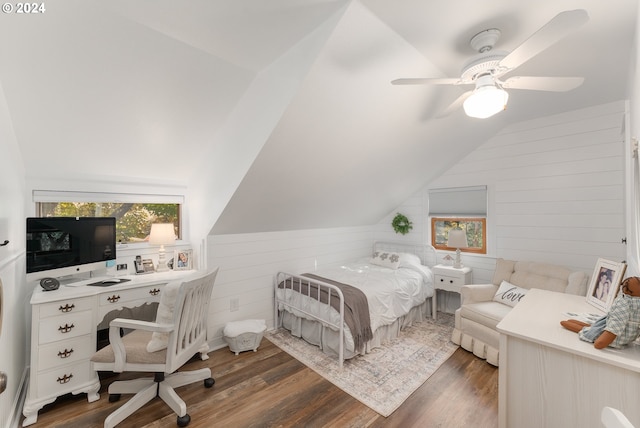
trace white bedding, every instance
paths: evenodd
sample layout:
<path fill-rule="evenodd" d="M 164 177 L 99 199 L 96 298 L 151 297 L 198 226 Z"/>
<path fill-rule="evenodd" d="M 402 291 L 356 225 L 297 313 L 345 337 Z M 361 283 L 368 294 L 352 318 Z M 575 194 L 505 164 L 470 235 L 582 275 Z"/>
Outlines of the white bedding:
<path fill-rule="evenodd" d="M 392 324 L 399 318 L 409 313 L 410 309 L 425 303 L 425 300 L 433 295 L 434 289 L 433 273 L 428 267 L 409 261 L 403 261 L 397 269 L 393 269 L 372 264 L 369 259 L 363 259 L 340 267 L 320 269 L 312 273 L 319 276 L 356 287 L 363 291 L 368 300 L 371 322 L 371 328 L 374 334 L 379 327 Z M 338 325 L 340 320 L 338 312 L 326 304 L 322 304 L 299 293 L 288 290 L 277 289 L 278 298 L 283 299 L 309 312 L 315 316 Z M 353 350 L 353 340 L 347 326 L 345 326 L 345 345 L 347 349 Z M 302 312 L 294 309 L 285 308 L 297 317 L 312 319 Z M 282 304 L 278 309 L 284 309 Z"/>

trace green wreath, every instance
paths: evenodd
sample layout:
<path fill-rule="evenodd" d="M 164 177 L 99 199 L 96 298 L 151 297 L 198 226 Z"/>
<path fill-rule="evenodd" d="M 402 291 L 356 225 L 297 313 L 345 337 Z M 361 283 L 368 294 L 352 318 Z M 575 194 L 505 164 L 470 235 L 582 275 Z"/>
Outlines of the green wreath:
<path fill-rule="evenodd" d="M 394 217 L 392 223 L 392 227 L 396 233 L 400 233 L 404 235 L 408 233 L 413 227 L 411 221 L 409 221 L 407 217 L 399 213 Z"/>

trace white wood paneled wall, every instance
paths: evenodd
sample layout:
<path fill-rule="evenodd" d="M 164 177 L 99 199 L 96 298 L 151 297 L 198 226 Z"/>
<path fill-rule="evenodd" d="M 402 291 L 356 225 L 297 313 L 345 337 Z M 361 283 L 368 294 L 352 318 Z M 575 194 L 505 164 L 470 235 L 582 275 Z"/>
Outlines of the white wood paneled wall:
<path fill-rule="evenodd" d="M 214 288 L 209 320 L 209 342 L 215 349 L 224 346 L 223 333 L 224 326 L 227 322 L 248 319 L 265 319 L 269 328 L 273 327 L 274 318 L 273 301 L 274 275 L 279 271 L 286 271 L 294 273 L 312 272 L 317 268 L 328 266 L 371 255 L 373 243 L 372 226 L 361 227 L 228 235 L 210 235 L 207 240 L 208 268 L 219 266 L 220 270 Z M 233 299 L 238 299 L 238 311 L 230 311 Z"/>
<path fill-rule="evenodd" d="M 428 189 L 480 185 L 488 185 L 488 256 L 467 255 L 463 253 L 463 262 L 474 269 L 474 282 L 490 282 L 497 257 L 519 260 L 530 260 L 559 264 L 591 274 L 598 257 L 619 261 L 624 260 L 626 249 L 621 241 L 625 236 L 625 142 L 624 123 L 626 103 L 621 101 L 516 124 L 505 129 L 495 137 L 481 145 L 452 167 L 443 175 L 396 210 L 405 212 L 414 222 L 415 239 L 424 235 L 424 242 L 429 242 Z M 376 227 L 375 239 L 388 234 L 391 215 Z"/>
<path fill-rule="evenodd" d="M 488 255 L 463 255 L 463 262 L 473 268 L 474 282 L 491 282 L 497 257 L 554 263 L 591 273 L 599 257 L 623 261 L 626 249 L 621 240 L 625 235 L 625 183 L 624 122 L 626 103 L 621 101 L 516 124 L 505 129 L 495 137 L 481 145 L 427 187 L 410 198 L 376 225 L 363 227 L 231 235 L 209 236 L 207 240 L 207 266 L 221 269 L 214 288 L 209 329 L 210 341 L 214 347 L 224 346 L 222 332 L 226 322 L 252 318 L 265 319 L 270 328 L 273 324 L 273 276 L 279 269 L 297 273 L 313 271 L 317 267 L 338 263 L 369 255 L 374 241 L 429 242 L 428 188 L 488 185 Z M 405 236 L 393 233 L 390 223 L 397 212 L 405 214 L 413 223 L 413 230 Z M 239 303 L 237 312 L 229 310 L 234 299 Z"/>

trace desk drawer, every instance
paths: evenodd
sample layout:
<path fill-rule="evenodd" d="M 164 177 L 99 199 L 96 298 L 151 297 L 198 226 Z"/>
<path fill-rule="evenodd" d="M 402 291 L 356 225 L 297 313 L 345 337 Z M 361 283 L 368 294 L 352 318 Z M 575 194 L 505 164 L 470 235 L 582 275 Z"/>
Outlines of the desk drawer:
<path fill-rule="evenodd" d="M 76 313 L 79 312 L 92 309 L 92 303 L 93 299 L 89 296 L 84 298 L 71 299 L 64 301 L 59 301 L 40 305 L 40 318 L 42 318 L 64 314 Z"/>
<path fill-rule="evenodd" d="M 152 285 L 133 289 L 117 290 L 110 291 L 99 295 L 100 303 L 99 301 L 100 306 L 112 306 L 116 308 L 126 306 L 125 303 L 138 300 L 143 300 L 149 303 L 154 302 L 159 302 L 163 285 Z"/>
<path fill-rule="evenodd" d="M 85 360 L 74 364 L 67 365 L 48 371 L 38 373 L 37 386 L 38 396 L 41 397 L 54 395 L 59 396 L 69 392 L 75 391 L 78 387 L 90 381 L 96 374 L 91 369 L 89 360 Z"/>
<path fill-rule="evenodd" d="M 85 312 L 72 313 L 41 319 L 39 325 L 39 344 L 49 343 L 68 339 L 84 335 L 90 334 L 94 327 L 92 321 L 92 311 L 83 311 Z"/>
<path fill-rule="evenodd" d="M 88 335 L 80 336 L 69 340 L 65 340 L 40 346 L 38 349 L 38 371 L 44 371 L 56 367 L 89 359 L 92 355 L 96 346 L 92 342 L 92 335 Z"/>

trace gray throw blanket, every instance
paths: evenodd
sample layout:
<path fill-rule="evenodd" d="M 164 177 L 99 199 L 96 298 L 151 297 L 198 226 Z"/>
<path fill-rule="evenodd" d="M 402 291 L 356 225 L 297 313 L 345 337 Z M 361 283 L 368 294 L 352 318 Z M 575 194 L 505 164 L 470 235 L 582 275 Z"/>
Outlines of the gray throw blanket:
<path fill-rule="evenodd" d="M 368 303 L 365 294 L 360 290 L 350 285 L 341 283 L 312 274 L 303 274 L 302 276 L 328 283 L 337 287 L 341 290 L 344 296 L 344 321 L 349 328 L 353 336 L 355 352 L 362 352 L 366 343 L 373 338 Z M 300 281 L 294 280 L 292 286 L 294 290 L 306 295 L 308 294 L 308 283 L 304 282 L 300 285 Z M 339 300 L 337 295 L 332 295 L 331 302 L 331 306 L 339 312 Z M 327 291 L 321 288 L 320 295 L 320 301 L 325 304 L 329 301 Z M 311 282 L 311 291 L 310 295 L 314 297 L 318 296 L 318 288 Z M 291 278 L 287 282 L 287 288 L 290 288 Z M 281 289 L 284 284 L 280 284 Z"/>

